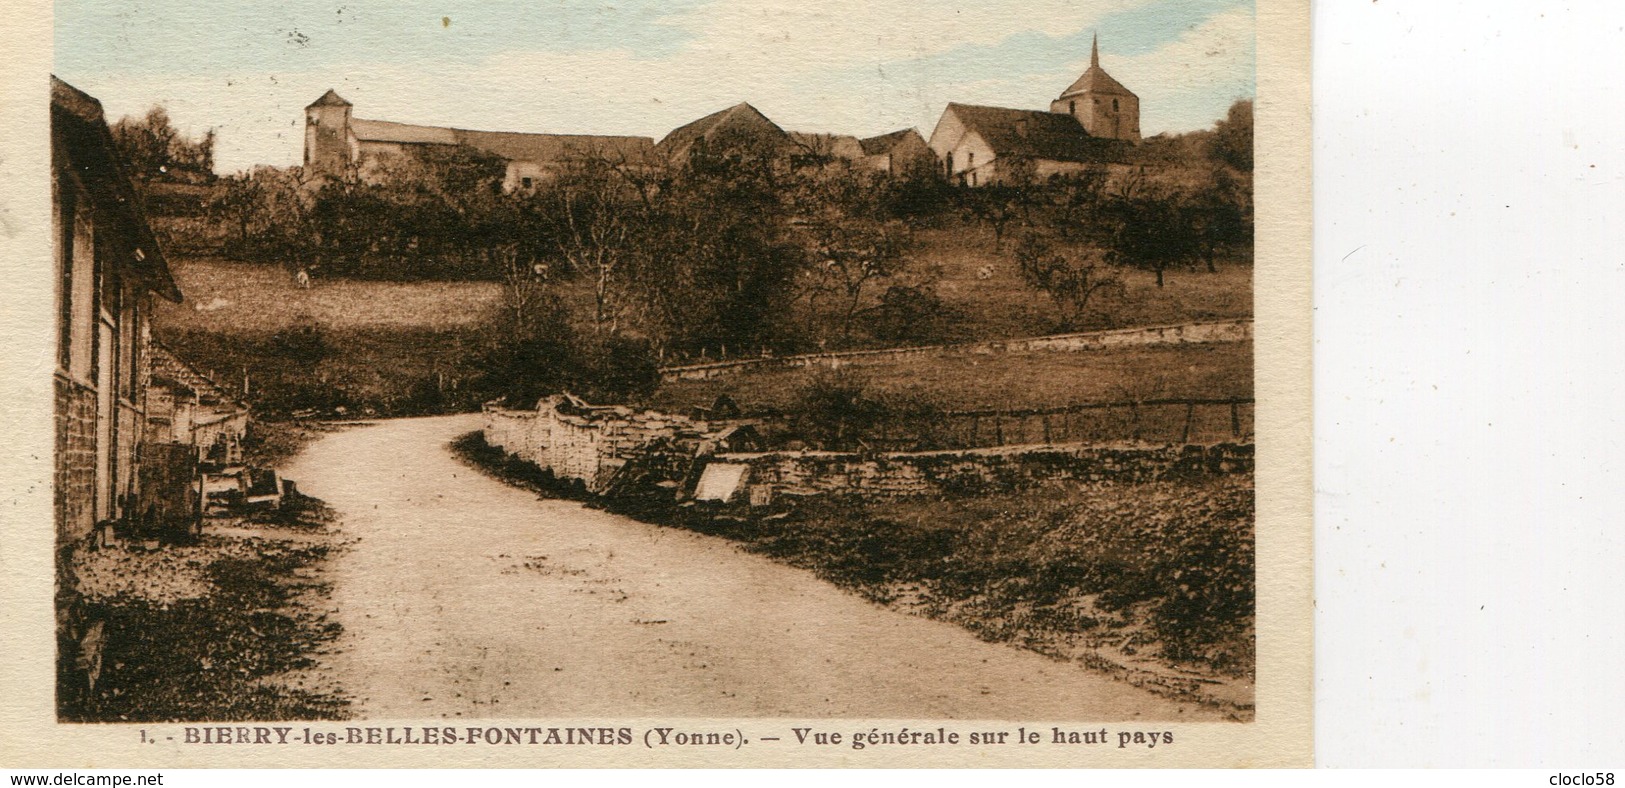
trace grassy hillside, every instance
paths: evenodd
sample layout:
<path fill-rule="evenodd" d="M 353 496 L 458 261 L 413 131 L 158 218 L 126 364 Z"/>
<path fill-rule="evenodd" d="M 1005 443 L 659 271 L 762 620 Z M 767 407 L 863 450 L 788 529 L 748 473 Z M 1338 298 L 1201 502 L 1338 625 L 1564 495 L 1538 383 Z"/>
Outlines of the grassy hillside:
<path fill-rule="evenodd" d="M 187 301 L 160 305 L 156 335 L 196 365 L 238 388 L 247 373 L 250 394 L 262 411 L 273 415 L 308 409 L 352 414 L 405 415 L 476 407 L 479 397 L 469 389 L 484 322 L 501 306 L 501 286 L 490 282 L 400 282 L 317 279 L 301 290 L 284 267 L 230 262 L 214 258 L 178 258 L 171 264 Z M 858 371 L 879 393 L 912 395 L 948 409 L 1019 408 L 1165 397 L 1243 397 L 1251 395 L 1252 357 L 1247 345 L 1211 345 L 1064 353 L 961 354 L 907 359 Z M 941 292 L 967 314 L 974 338 L 1037 335 L 1054 328 L 1048 303 L 1022 286 L 1009 259 L 992 254 L 991 238 L 934 231 L 920 253 L 941 260 Z M 1191 272 L 1172 276 L 1161 292 L 1151 285 L 1150 275 L 1131 274 L 1123 324 L 1170 323 L 1250 314 L 1250 267 L 1226 266 L 1217 274 Z M 667 384 L 649 401 L 652 406 L 678 409 L 709 402 L 726 392 L 748 408 L 784 409 L 815 374 L 810 370 L 771 370 L 706 381 Z M 572 287 L 566 296 L 585 313 L 586 288 Z M 991 279 L 979 279 L 975 271 L 985 265 L 994 268 Z"/>
<path fill-rule="evenodd" d="M 921 230 L 916 235 L 915 259 L 940 271 L 938 292 L 947 303 L 965 312 L 969 333 L 964 339 L 988 339 L 1047 334 L 1055 331 L 1057 316 L 1052 302 L 1023 283 L 1011 250 L 1015 243 L 1007 238 L 1002 253 L 995 253 L 992 231 L 981 225 L 955 226 L 945 229 Z M 1173 324 L 1202 320 L 1245 317 L 1253 315 L 1252 267 L 1250 261 L 1220 260 L 1217 273 L 1177 270 L 1168 273 L 1165 287 L 1157 289 L 1153 273 L 1135 270 L 1119 271 L 1126 287 L 1125 297 L 1094 318 L 1101 327 Z M 1062 246 L 1061 251 L 1088 260 L 1089 250 L 1076 246 Z M 992 276 L 982 280 L 977 273 L 986 266 Z"/>
<path fill-rule="evenodd" d="M 878 394 L 925 396 L 942 409 L 959 410 L 1045 408 L 1079 403 L 1168 398 L 1244 398 L 1252 396 L 1252 350 L 1246 343 L 1217 344 L 1114 349 L 1075 353 L 1036 351 L 995 354 L 957 353 L 908 356 L 883 365 L 846 370 L 842 373 L 860 380 Z M 665 383 L 650 402 L 655 408 L 678 409 L 710 403 L 725 393 L 748 410 L 788 408 L 802 388 L 825 371 L 821 368 L 785 368 L 745 372 L 709 380 Z"/>

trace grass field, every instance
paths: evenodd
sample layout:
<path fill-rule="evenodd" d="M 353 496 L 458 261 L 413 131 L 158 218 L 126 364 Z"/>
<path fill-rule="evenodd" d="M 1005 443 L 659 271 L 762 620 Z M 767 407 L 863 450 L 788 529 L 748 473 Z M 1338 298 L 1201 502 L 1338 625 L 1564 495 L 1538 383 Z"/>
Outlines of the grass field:
<path fill-rule="evenodd" d="M 888 364 L 842 370 L 878 393 L 920 396 L 947 410 L 1016 409 L 1055 407 L 1073 404 L 1165 398 L 1246 398 L 1252 396 L 1252 348 L 1247 342 L 1113 349 L 1077 353 L 1037 351 L 996 354 L 955 353 L 907 356 Z M 649 403 L 657 409 L 682 409 L 711 402 L 726 393 L 747 410 L 783 410 L 793 402 L 798 392 L 818 375 L 827 373 L 821 368 L 784 368 L 745 372 L 709 380 L 665 383 Z"/>
<path fill-rule="evenodd" d="M 501 303 L 499 285 L 489 282 L 397 282 L 315 279 L 309 289 L 298 288 L 291 273 L 280 266 L 229 262 L 215 258 L 183 258 L 171 261 L 171 268 L 187 299 L 180 305 L 161 302 L 157 320 L 162 327 L 173 330 L 204 329 L 235 333 L 272 332 L 309 322 L 331 329 L 421 329 L 440 331 L 473 327 Z"/>
<path fill-rule="evenodd" d="M 229 262 L 214 258 L 179 258 L 171 264 L 187 300 L 179 305 L 162 303 L 156 322 L 157 336 L 199 367 L 239 386 L 247 371 L 251 393 L 266 413 L 344 407 L 348 412 L 399 415 L 471 408 L 478 403 L 467 387 L 481 324 L 501 303 L 500 285 L 486 282 L 395 282 L 316 279 L 309 289 L 300 289 L 283 267 Z M 1251 396 L 1252 358 L 1248 344 L 1230 344 L 1110 350 L 1081 353 L 1026 352 L 997 355 L 962 353 L 910 358 L 853 371 L 881 393 L 909 394 L 947 409 L 1029 408 L 1153 398 L 1218 398 Z M 1038 335 L 1054 327 L 1048 303 L 1022 287 L 1009 260 L 996 264 L 993 278 L 979 281 L 974 270 L 992 260 L 990 239 L 971 234 L 958 254 L 944 253 L 942 289 L 974 317 L 975 336 L 986 338 Z M 1169 276 L 1169 286 L 1159 293 L 1146 278 L 1131 280 L 1131 296 L 1140 304 L 1136 324 L 1165 323 L 1250 314 L 1250 267 L 1226 266 L 1218 274 L 1184 273 Z M 679 409 L 710 402 L 725 392 L 749 409 L 784 409 L 815 372 L 810 370 L 768 370 L 714 380 L 667 384 L 651 398 L 650 406 Z M 320 357 L 304 361 L 286 356 L 301 331 L 320 335 Z M 947 234 L 928 250 L 947 248 Z"/>
<path fill-rule="evenodd" d="M 1047 297 L 1028 288 L 1022 281 L 1011 251 L 1015 243 L 1007 238 L 1003 252 L 995 255 L 992 232 L 981 225 L 917 232 L 915 259 L 940 271 L 938 294 L 969 317 L 970 340 L 1040 335 L 1056 331 L 1057 312 Z M 1217 272 L 1170 270 L 1164 288 L 1156 288 L 1154 273 L 1136 270 L 1119 270 L 1127 291 L 1123 300 L 1093 320 L 1101 327 L 1155 325 L 1252 316 L 1253 298 L 1251 263 L 1220 259 Z M 990 279 L 980 279 L 977 272 L 985 266 L 992 270 Z M 1062 248 L 1075 254 L 1082 250 Z"/>

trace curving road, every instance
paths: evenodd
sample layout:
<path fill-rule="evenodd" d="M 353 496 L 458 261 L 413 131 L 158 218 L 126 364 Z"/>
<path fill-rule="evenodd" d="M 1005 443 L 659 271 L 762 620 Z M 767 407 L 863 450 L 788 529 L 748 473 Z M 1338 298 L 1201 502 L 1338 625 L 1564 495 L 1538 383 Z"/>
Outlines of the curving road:
<path fill-rule="evenodd" d="M 1007 646 L 985 643 L 955 626 L 883 609 L 796 569 L 744 552 L 727 540 L 651 525 L 509 487 L 462 464 L 448 452 L 448 441 L 479 426 L 478 415 L 385 421 L 324 436 L 286 467 L 286 475 L 339 511 L 342 534 L 355 543 L 335 557 L 328 571 L 343 637 L 328 666 L 332 678 L 355 698 L 357 716 L 373 719 L 443 717 L 809 717 L 1062 720 L 1219 719 L 1211 709 L 1168 700 L 1077 667 Z"/>

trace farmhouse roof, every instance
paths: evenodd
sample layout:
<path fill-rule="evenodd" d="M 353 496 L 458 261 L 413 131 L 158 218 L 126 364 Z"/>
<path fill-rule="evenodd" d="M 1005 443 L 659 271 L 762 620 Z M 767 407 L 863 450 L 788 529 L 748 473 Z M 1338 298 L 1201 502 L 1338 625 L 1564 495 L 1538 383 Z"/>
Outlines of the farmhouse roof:
<path fill-rule="evenodd" d="M 914 128 L 908 128 L 860 140 L 860 144 L 866 155 L 879 155 L 889 153 L 911 135 L 920 136 Z"/>
<path fill-rule="evenodd" d="M 866 154 L 860 140 L 852 135 L 804 132 L 787 132 L 790 138 L 813 153 L 828 155 L 849 159 L 856 159 Z"/>
<path fill-rule="evenodd" d="M 591 153 L 616 159 L 640 161 L 649 158 L 655 143 L 648 137 L 583 135 L 479 131 L 352 118 L 351 127 L 358 140 L 406 144 L 467 145 L 513 161 L 547 162 L 565 160 Z"/>
<path fill-rule="evenodd" d="M 151 373 L 154 379 L 181 387 L 196 394 L 201 402 L 208 404 L 223 404 L 239 410 L 247 410 L 245 406 L 217 383 L 182 360 L 166 347 L 154 342 L 151 347 Z"/>
<path fill-rule="evenodd" d="M 353 104 L 340 96 L 333 89 L 329 89 L 320 97 L 309 105 L 307 105 L 307 109 L 311 107 L 324 106 L 353 106 Z"/>
<path fill-rule="evenodd" d="M 1107 73 L 1099 64 L 1098 34 L 1092 46 L 1090 66 L 1077 80 L 1061 94 L 1061 99 L 1085 93 L 1134 96 L 1134 94 Z"/>
<path fill-rule="evenodd" d="M 669 158 L 685 154 L 701 139 L 713 140 L 722 132 L 741 138 L 757 137 L 773 143 L 790 142 L 789 136 L 780 127 L 748 103 L 742 102 L 729 108 L 707 115 L 673 130 L 655 145 L 655 150 Z"/>
<path fill-rule="evenodd" d="M 1120 157 L 1124 146 L 1123 142 L 1090 136 L 1078 121 L 1070 115 L 1040 111 L 1011 109 L 950 103 L 947 111 L 955 114 L 967 130 L 980 136 L 998 156 L 1083 163 L 1113 161 Z"/>
<path fill-rule="evenodd" d="M 143 206 L 105 120 L 103 109 L 99 101 L 52 75 L 51 80 L 51 120 L 53 137 L 61 140 L 68 153 L 69 164 L 82 180 L 97 210 L 104 211 L 112 220 L 106 234 L 114 243 L 122 246 L 128 265 L 146 280 L 148 288 L 170 301 L 178 303 L 183 299 L 146 217 Z"/>
<path fill-rule="evenodd" d="M 358 140 L 412 144 L 433 144 L 456 145 L 458 141 L 455 130 L 449 128 L 415 125 L 386 121 L 366 120 L 355 118 L 350 121 L 351 130 Z"/>

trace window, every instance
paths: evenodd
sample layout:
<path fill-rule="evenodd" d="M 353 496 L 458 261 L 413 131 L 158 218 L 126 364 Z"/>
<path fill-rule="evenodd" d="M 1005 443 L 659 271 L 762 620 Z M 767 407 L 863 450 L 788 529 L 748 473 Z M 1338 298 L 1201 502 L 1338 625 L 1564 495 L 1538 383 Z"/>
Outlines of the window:
<path fill-rule="evenodd" d="M 1074 100 L 1069 102 L 1069 114 L 1076 115 L 1077 110 L 1076 105 L 1076 101 Z"/>
<path fill-rule="evenodd" d="M 975 165 L 974 152 L 967 152 L 967 169 L 974 169 Z"/>
<path fill-rule="evenodd" d="M 530 177 L 521 177 L 521 183 L 522 187 L 528 189 L 532 187 L 533 183 L 533 179 Z"/>
<path fill-rule="evenodd" d="M 1114 112 L 1119 110 L 1119 100 L 1114 98 L 1112 101 L 1112 108 Z"/>

